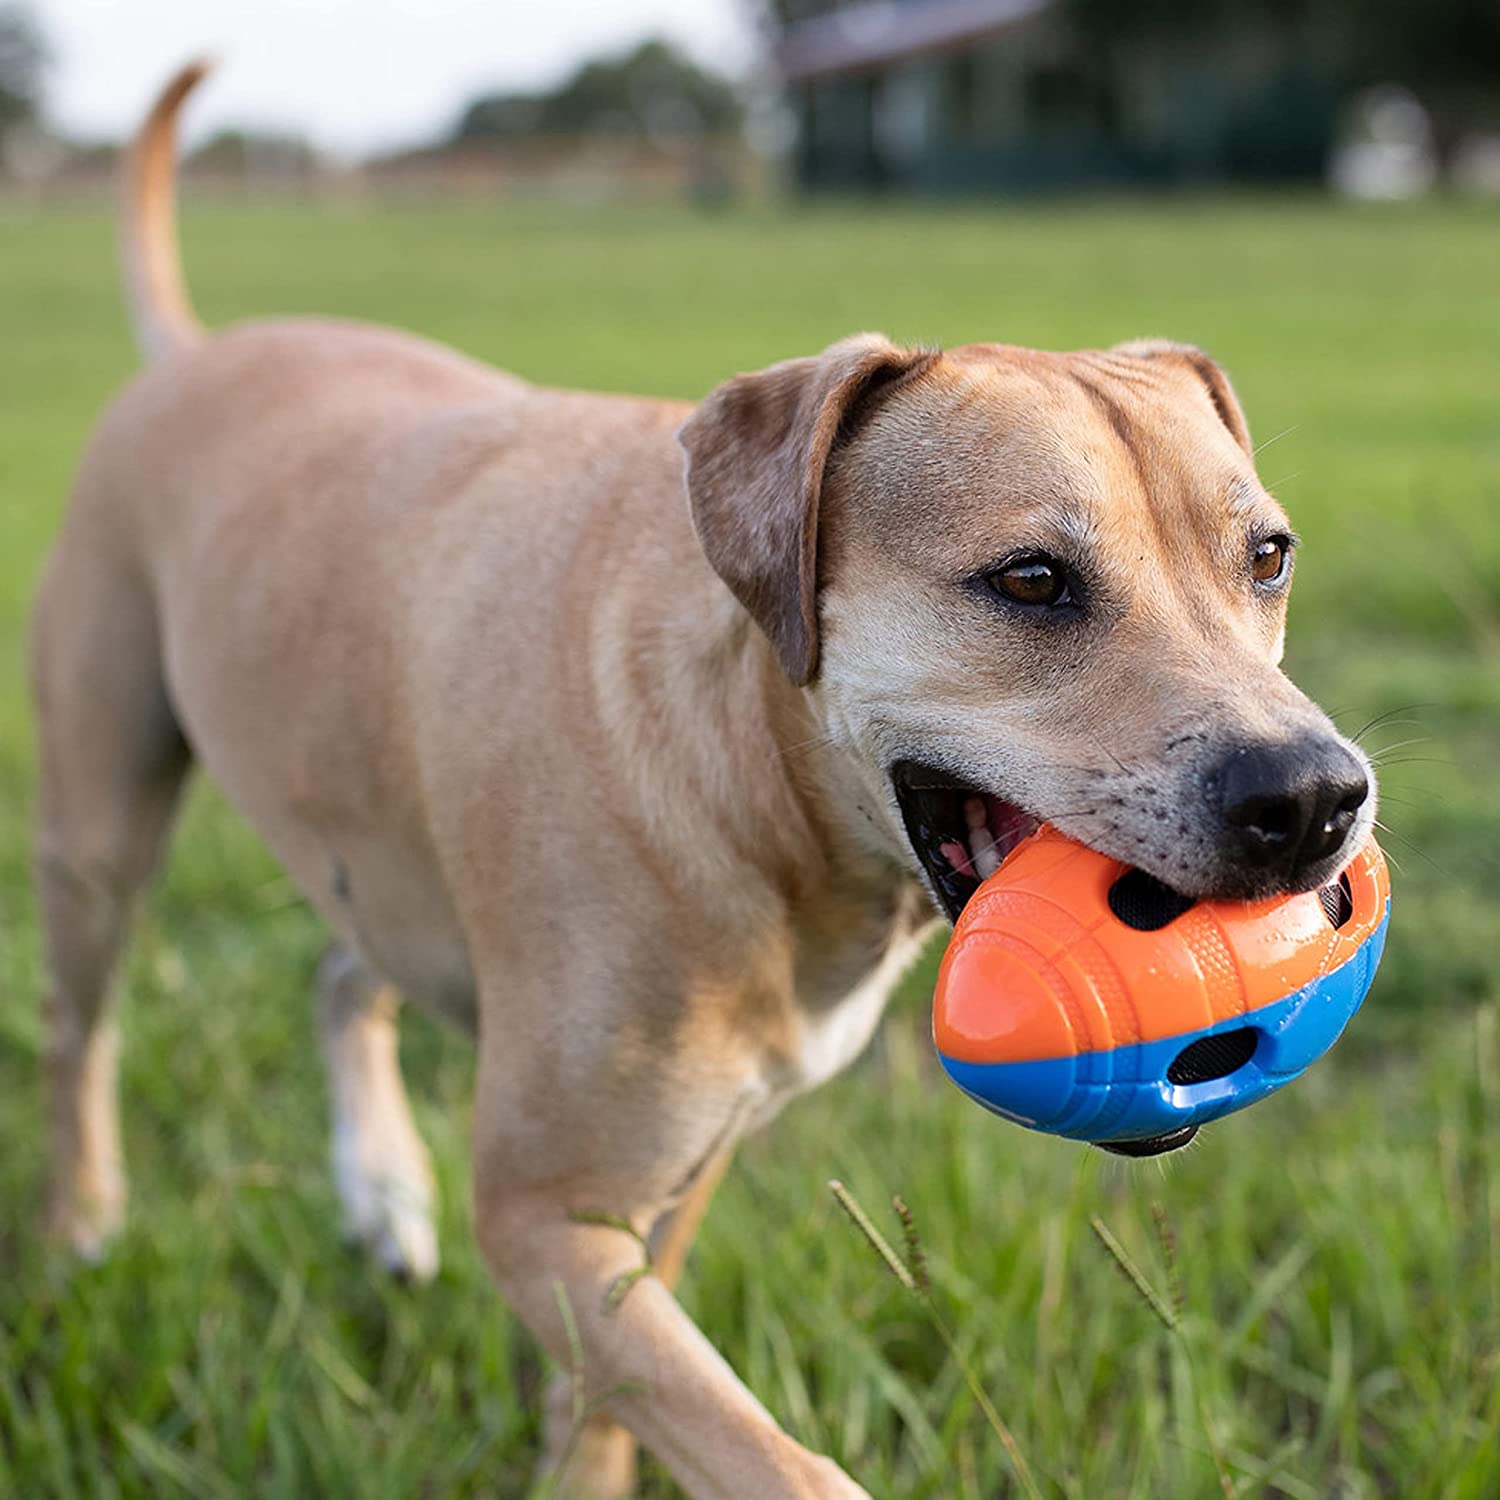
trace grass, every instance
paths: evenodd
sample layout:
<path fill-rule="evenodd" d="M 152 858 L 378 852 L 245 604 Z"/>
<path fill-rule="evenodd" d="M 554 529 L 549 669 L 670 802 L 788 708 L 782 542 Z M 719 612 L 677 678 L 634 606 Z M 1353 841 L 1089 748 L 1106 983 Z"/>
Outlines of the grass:
<path fill-rule="evenodd" d="M 846 1463 L 879 1500 L 970 1500 L 1023 1493 L 963 1370 L 986 1392 L 1045 1496 L 1220 1496 L 1215 1453 L 1239 1496 L 1489 1498 L 1500 1492 L 1500 1051 L 1496 949 L 1500 749 L 1500 297 L 1493 274 L 1500 215 L 1481 207 L 1355 208 L 1291 200 L 1081 202 L 1001 211 L 847 206 L 698 218 L 662 208 L 200 205 L 186 219 L 187 262 L 208 319 L 299 309 L 365 316 L 415 327 L 543 381 L 694 396 L 721 378 L 871 325 L 910 339 L 1080 345 L 1159 333 L 1201 342 L 1229 366 L 1265 451 L 1260 463 L 1304 534 L 1288 664 L 1349 728 L 1390 713 L 1369 741 L 1386 755 L 1387 848 L 1400 863 L 1387 967 L 1349 1039 L 1283 1099 L 1225 1123 L 1164 1164 L 1128 1164 L 1000 1125 L 940 1081 L 924 1031 L 930 963 L 908 985 L 870 1056 L 744 1148 L 701 1237 L 682 1295 L 709 1334 L 791 1431 Z M 484 1278 L 466 1223 L 470 1056 L 466 1044 L 413 1016 L 404 1026 L 408 1078 L 443 1187 L 444 1273 L 422 1292 L 391 1286 L 338 1244 L 308 990 L 322 936 L 290 886 L 209 788 L 198 788 L 128 966 L 123 1099 L 135 1191 L 130 1228 L 107 1266 L 82 1272 L 51 1257 L 35 1232 L 43 1169 L 37 938 L 25 867 L 32 752 L 20 663 L 25 605 L 92 416 L 130 369 L 105 216 L 91 207 L 29 211 L 4 214 L 0 320 L 0 1214 L 0 1492 L 31 1496 L 429 1496 L 525 1494 L 542 1364 Z M 824 1186 L 835 1175 L 867 1205 L 903 1194 L 921 1230 L 931 1297 L 954 1348 L 852 1231 Z M 1096 1218 L 1149 1286 L 1169 1284 L 1157 1217 L 1169 1226 L 1182 1313 L 1167 1327 L 1090 1226 Z M 673 1492 L 648 1468 L 647 1495 Z"/>

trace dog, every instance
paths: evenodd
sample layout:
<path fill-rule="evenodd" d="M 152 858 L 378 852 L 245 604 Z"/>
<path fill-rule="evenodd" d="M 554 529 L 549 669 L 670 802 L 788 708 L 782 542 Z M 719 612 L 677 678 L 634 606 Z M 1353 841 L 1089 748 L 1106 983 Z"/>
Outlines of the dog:
<path fill-rule="evenodd" d="M 125 1212 L 109 988 L 137 897 L 157 863 L 188 767 L 201 762 L 290 873 L 334 935 L 316 984 L 332 1096 L 334 1173 L 348 1224 L 390 1268 L 420 1279 L 436 1269 L 432 1177 L 396 1068 L 397 994 L 473 1030 L 478 1050 L 473 1179 L 477 1240 L 504 1298 L 563 1367 L 576 1334 L 591 1417 L 575 1434 L 566 1378 L 550 1394 L 544 1467 L 571 1453 L 561 1492 L 598 1499 L 631 1493 L 638 1439 L 696 1500 L 853 1500 L 867 1492 L 781 1429 L 689 1320 L 670 1288 L 735 1141 L 861 1053 L 894 983 L 925 938 L 1041 819 L 1195 897 L 1256 897 L 1322 885 L 1369 833 L 1376 801 L 1369 762 L 1279 670 L 1295 541 L 1284 512 L 1257 479 L 1246 421 L 1226 375 L 1197 348 L 1155 340 L 1067 355 L 985 343 L 939 352 L 867 334 L 726 382 L 698 405 L 543 389 L 397 331 L 307 318 L 201 331 L 184 292 L 172 221 L 174 121 L 203 66 L 174 78 L 149 115 L 127 161 L 124 248 L 128 305 L 148 363 L 98 424 L 39 591 L 31 660 L 41 743 L 37 881 L 50 972 L 51 1228 L 81 1255 L 99 1256 Z"/>

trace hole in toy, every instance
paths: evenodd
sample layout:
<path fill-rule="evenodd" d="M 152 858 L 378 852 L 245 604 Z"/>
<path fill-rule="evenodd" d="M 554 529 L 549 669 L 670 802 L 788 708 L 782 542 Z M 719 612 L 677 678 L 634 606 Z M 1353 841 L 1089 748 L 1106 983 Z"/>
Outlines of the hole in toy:
<path fill-rule="evenodd" d="M 1231 1031 L 1213 1034 L 1191 1043 L 1180 1052 L 1167 1069 L 1167 1081 L 1178 1086 L 1196 1084 L 1228 1076 L 1249 1060 L 1256 1050 L 1258 1034 L 1251 1028 L 1243 1027 Z"/>
<path fill-rule="evenodd" d="M 1132 869 L 1117 879 L 1108 892 L 1108 903 L 1117 919 L 1136 930 L 1153 931 L 1163 928 L 1194 905 L 1195 900 L 1172 889 L 1142 870 Z"/>
<path fill-rule="evenodd" d="M 1101 1149 L 1120 1156 L 1140 1158 L 1162 1154 L 1182 1148 L 1191 1142 L 1198 1132 L 1198 1125 L 1188 1125 L 1167 1133 L 1149 1138 L 1103 1141 L 1092 1143 Z"/>
<path fill-rule="evenodd" d="M 1337 930 L 1349 921 L 1353 914 L 1352 890 L 1348 874 L 1345 872 L 1339 876 L 1338 880 L 1320 889 L 1318 893 L 1319 900 L 1330 923 Z"/>

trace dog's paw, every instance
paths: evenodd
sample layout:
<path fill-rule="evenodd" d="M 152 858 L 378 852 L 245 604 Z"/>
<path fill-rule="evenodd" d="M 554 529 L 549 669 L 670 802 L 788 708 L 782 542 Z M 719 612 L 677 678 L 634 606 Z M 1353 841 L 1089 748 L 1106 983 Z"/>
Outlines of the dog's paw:
<path fill-rule="evenodd" d="M 84 1212 L 75 1206 L 67 1210 L 55 1210 L 49 1215 L 48 1237 L 54 1244 L 64 1247 L 86 1265 L 94 1266 L 104 1262 L 123 1225 L 123 1205 L 117 1209 Z"/>
<path fill-rule="evenodd" d="M 103 1262 L 124 1224 L 127 1194 L 123 1178 L 66 1189 L 54 1187 L 48 1209 L 46 1222 L 48 1239 L 54 1244 L 63 1247 L 89 1266 Z"/>
<path fill-rule="evenodd" d="M 345 1237 L 365 1247 L 380 1266 L 400 1280 L 421 1284 L 431 1280 L 439 1270 L 440 1256 L 434 1223 L 432 1182 L 426 1162 L 376 1167 L 351 1159 L 348 1154 L 335 1150 L 335 1175 L 343 1207 Z"/>

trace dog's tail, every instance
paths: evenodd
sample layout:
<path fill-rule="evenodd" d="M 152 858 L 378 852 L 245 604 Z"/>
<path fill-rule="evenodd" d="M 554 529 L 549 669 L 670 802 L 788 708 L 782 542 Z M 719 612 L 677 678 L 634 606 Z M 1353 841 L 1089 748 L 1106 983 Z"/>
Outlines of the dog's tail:
<path fill-rule="evenodd" d="M 124 158 L 122 179 L 123 203 L 121 250 L 128 312 L 142 353 L 152 360 L 196 341 L 202 329 L 188 299 L 180 262 L 175 221 L 175 123 L 183 102 L 214 64 L 202 58 L 183 67 L 162 90 Z"/>

